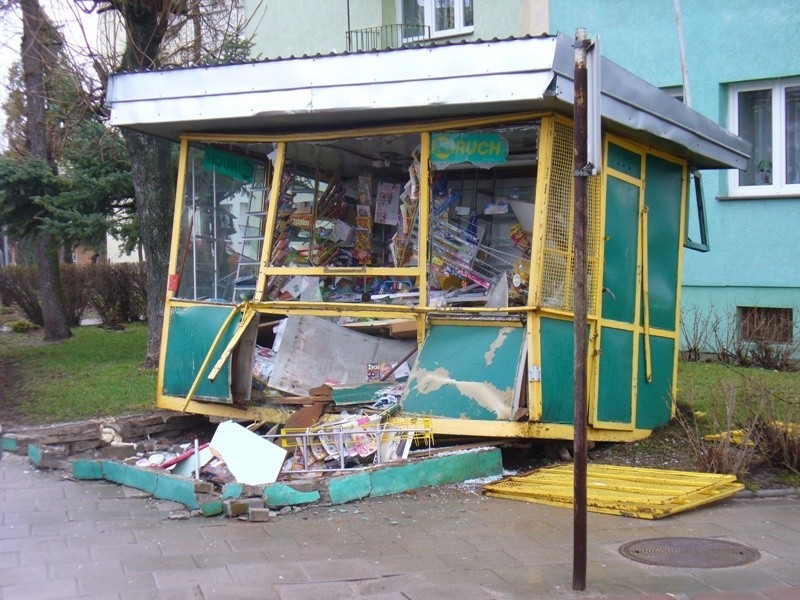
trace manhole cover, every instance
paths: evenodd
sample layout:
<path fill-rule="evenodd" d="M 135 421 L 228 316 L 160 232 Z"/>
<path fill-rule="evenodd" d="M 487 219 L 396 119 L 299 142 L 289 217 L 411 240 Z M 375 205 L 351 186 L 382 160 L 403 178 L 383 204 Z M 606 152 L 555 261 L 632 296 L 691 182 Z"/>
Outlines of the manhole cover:
<path fill-rule="evenodd" d="M 623 556 L 642 563 L 661 566 L 703 568 L 715 568 L 739 566 L 751 563 L 760 558 L 760 554 L 756 549 L 737 543 L 714 539 L 677 537 L 668 537 L 664 538 L 653 538 L 629 542 L 621 546 L 619 550 Z"/>

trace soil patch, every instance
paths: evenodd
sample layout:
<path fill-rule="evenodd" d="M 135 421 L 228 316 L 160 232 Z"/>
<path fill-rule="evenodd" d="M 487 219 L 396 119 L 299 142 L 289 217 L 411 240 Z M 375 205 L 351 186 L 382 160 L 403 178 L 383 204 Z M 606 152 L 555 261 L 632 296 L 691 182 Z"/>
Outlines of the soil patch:
<path fill-rule="evenodd" d="M 24 383 L 20 379 L 17 362 L 12 358 L 0 355 L 0 379 L 2 383 L 0 387 L 0 422 L 7 431 L 17 426 L 26 424 L 20 413 L 20 408 L 24 401 Z"/>

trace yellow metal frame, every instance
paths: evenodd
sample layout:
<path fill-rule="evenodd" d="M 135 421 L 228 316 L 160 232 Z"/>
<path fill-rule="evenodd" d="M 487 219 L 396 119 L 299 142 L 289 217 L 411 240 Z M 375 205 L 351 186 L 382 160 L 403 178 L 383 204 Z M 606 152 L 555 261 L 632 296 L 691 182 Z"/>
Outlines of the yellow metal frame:
<path fill-rule="evenodd" d="M 639 223 L 637 239 L 637 274 L 634 324 L 625 323 L 603 318 L 598 315 L 597 347 L 599 348 L 603 329 L 609 328 L 633 332 L 631 390 L 632 394 L 631 423 L 602 421 L 597 418 L 598 406 L 596 395 L 590 411 L 590 423 L 595 427 L 606 429 L 618 429 L 635 430 L 638 389 L 638 380 L 640 355 L 639 344 L 640 335 L 645 339 L 644 355 L 646 381 L 652 380 L 652 363 L 650 355 L 652 336 L 675 340 L 672 380 L 672 413 L 674 417 L 677 382 L 678 354 L 683 248 L 679 247 L 676 299 L 675 329 L 672 331 L 651 327 L 649 316 L 649 288 L 648 279 L 649 259 L 646 247 L 649 226 L 647 207 L 645 203 L 646 179 L 646 159 L 649 154 L 681 166 L 683 175 L 680 224 L 680 231 L 684 231 L 687 206 L 688 167 L 686 161 L 664 152 L 608 134 L 604 142 L 602 233 L 605 237 L 605 209 L 607 178 L 609 174 L 639 188 Z M 642 178 L 638 179 L 607 167 L 608 143 L 613 143 L 640 156 Z M 601 245 L 601 260 L 604 260 L 604 245 Z M 602 305 L 598 303 L 598 313 L 602 312 Z M 599 389 L 599 379 L 595 384 L 595 389 Z"/>
<path fill-rule="evenodd" d="M 170 259 L 170 273 L 176 273 L 180 243 L 181 221 L 185 196 L 186 167 L 190 142 L 215 143 L 276 143 L 276 148 L 259 273 L 254 301 L 233 308 L 186 398 L 164 395 L 164 365 L 159 369 L 157 405 L 164 408 L 246 420 L 284 421 L 295 409 L 276 406 L 243 406 L 194 400 L 192 393 L 208 368 L 211 357 L 235 314 L 240 312 L 246 317 L 209 374 L 216 373 L 230 354 L 246 326 L 255 315 L 265 313 L 333 316 L 344 314 L 358 317 L 415 319 L 417 323 L 417 343 L 423 344 L 429 323 L 471 324 L 470 321 L 450 319 L 448 313 L 493 317 L 509 315 L 509 324 L 523 326 L 513 318 L 524 314 L 528 349 L 526 382 L 529 414 L 527 422 L 493 422 L 432 418 L 434 433 L 443 434 L 553 439 L 572 439 L 573 425 L 541 423 L 542 406 L 540 327 L 543 316 L 572 320 L 572 310 L 543 308 L 540 283 L 543 275 L 550 176 L 556 122 L 572 126 L 570 119 L 548 112 L 530 112 L 510 115 L 444 120 L 403 125 L 296 134 L 281 133 L 258 135 L 189 134 L 182 136 Z M 430 187 L 432 171 L 429 160 L 431 132 L 539 120 L 539 171 L 537 175 L 528 298 L 526 306 L 502 308 L 445 308 L 429 306 L 427 287 L 428 245 L 420 244 L 417 267 L 340 268 L 320 267 L 293 268 L 269 266 L 287 143 L 348 137 L 411 133 L 420 135 L 421 158 L 419 220 L 420 231 L 428 231 Z M 638 337 L 640 333 L 640 299 L 637 294 L 636 325 L 624 324 L 601 319 L 604 244 L 599 242 L 595 310 L 587 316 L 590 328 L 588 393 L 590 424 L 588 436 L 593 441 L 631 441 L 647 437 L 651 431 L 635 429 L 635 389 L 638 370 Z M 407 276 L 419 281 L 420 294 L 418 306 L 389 305 L 372 303 L 343 303 L 264 301 L 267 278 L 276 275 L 309 275 Z M 607 423 L 596 420 L 599 383 L 599 350 L 603 327 L 632 330 L 634 334 L 634 364 L 632 422 L 628 424 Z M 641 155 L 643 164 L 648 152 L 684 165 L 684 180 L 681 219 L 681 232 L 685 224 L 688 179 L 685 161 L 614 136 L 604 136 L 604 149 L 610 140 Z M 205 303 L 175 298 L 173 292 L 167 292 L 160 356 L 165 357 L 172 308 L 206 305 Z M 647 335 L 676 339 L 680 312 L 680 280 L 683 253 L 679 253 L 678 302 L 675 332 L 646 328 Z M 602 240 L 605 230 L 605 195 L 608 170 L 606 165 L 601 180 L 601 200 L 598 239 Z M 643 181 L 615 172 L 615 176 L 635 184 L 640 188 L 640 207 L 644 205 Z M 642 230 L 640 226 L 638 277 L 642 279 Z M 476 318 L 474 324 L 498 323 L 494 320 Z"/>

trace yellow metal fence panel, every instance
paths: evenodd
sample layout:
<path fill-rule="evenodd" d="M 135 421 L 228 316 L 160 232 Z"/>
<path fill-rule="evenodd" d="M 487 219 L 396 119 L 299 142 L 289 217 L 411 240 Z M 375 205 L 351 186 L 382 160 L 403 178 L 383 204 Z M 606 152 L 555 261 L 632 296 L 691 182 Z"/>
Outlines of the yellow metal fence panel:
<path fill-rule="evenodd" d="M 547 203 L 546 230 L 543 255 L 542 290 L 542 305 L 548 308 L 572 311 L 572 274 L 574 262 L 572 246 L 574 191 L 573 184 L 574 172 L 572 127 L 557 121 L 554 125 L 554 133 Z M 589 227 L 587 253 L 589 272 L 587 287 L 590 314 L 597 314 L 597 288 L 599 279 L 600 219 L 601 191 L 600 178 L 592 176 L 589 180 L 587 203 Z"/>
<path fill-rule="evenodd" d="M 587 476 L 588 511 L 651 519 L 659 518 L 723 499 L 744 488 L 732 475 L 726 475 L 602 465 L 589 465 Z M 536 470 L 528 475 L 507 478 L 502 481 L 484 486 L 484 492 L 490 496 L 568 507 L 572 507 L 574 485 L 572 464 Z"/>

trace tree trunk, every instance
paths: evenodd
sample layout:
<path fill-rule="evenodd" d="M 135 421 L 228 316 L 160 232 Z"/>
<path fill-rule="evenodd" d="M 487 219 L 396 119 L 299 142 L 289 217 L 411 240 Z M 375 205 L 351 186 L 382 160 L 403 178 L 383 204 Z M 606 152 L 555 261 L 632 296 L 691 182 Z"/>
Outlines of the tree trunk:
<path fill-rule="evenodd" d="M 69 321 L 61 281 L 59 266 L 58 246 L 49 232 L 41 231 L 35 235 L 35 252 L 38 268 L 38 274 L 44 330 L 44 341 L 60 341 L 68 338 L 72 335 L 69 325 Z"/>
<path fill-rule="evenodd" d="M 23 17 L 22 62 L 25 85 L 26 115 L 26 137 L 31 158 L 37 158 L 47 162 L 55 174 L 56 169 L 48 143 L 45 114 L 46 109 L 44 80 L 48 59 L 53 57 L 52 51 L 45 44 L 45 37 L 53 31 L 37 0 L 20 0 Z M 58 258 L 58 244 L 49 232 L 40 230 L 35 233 L 34 249 L 38 267 L 44 327 L 44 340 L 49 341 L 58 341 L 66 339 L 72 335 L 69 326 L 69 321 L 61 282 Z"/>
<path fill-rule="evenodd" d="M 167 281 L 172 218 L 174 207 L 174 172 L 171 152 L 172 144 L 164 140 L 126 130 L 122 130 L 130 156 L 137 214 L 140 219 L 140 229 L 146 267 L 148 335 L 146 366 L 152 368 L 158 366 Z M 123 16 L 126 33 L 126 45 L 121 64 L 123 70 L 149 69 L 158 67 L 158 56 L 173 6 L 172 0 L 159 0 L 148 2 L 126 2 L 114 4 Z"/>
<path fill-rule="evenodd" d="M 174 173 L 172 167 L 172 144 L 162 139 L 137 133 L 127 130 L 122 130 L 131 157 L 132 175 L 136 198 L 137 213 L 140 220 L 140 229 L 146 264 L 148 336 L 146 366 L 153 368 L 158 366 L 169 262 L 170 240 L 174 207 Z"/>

